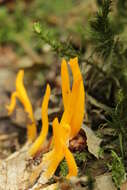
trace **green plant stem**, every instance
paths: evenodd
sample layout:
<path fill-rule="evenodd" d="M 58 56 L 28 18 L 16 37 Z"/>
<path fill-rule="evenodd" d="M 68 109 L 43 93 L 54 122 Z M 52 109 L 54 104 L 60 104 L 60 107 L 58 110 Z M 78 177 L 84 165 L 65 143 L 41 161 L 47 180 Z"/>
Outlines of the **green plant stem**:
<path fill-rule="evenodd" d="M 119 139 L 120 149 L 122 157 L 123 161 L 124 160 L 124 156 L 123 145 L 123 137 L 121 131 L 119 134 Z"/>

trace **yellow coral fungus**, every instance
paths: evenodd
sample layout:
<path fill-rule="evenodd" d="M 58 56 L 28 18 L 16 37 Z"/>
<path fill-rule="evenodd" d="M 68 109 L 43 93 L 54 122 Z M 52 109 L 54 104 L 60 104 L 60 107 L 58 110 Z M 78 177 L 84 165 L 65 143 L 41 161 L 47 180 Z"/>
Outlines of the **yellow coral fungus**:
<path fill-rule="evenodd" d="M 27 126 L 27 131 L 28 141 L 33 141 L 36 137 L 36 125 L 33 113 L 32 106 L 29 99 L 23 83 L 24 71 L 22 70 L 20 70 L 17 75 L 16 80 L 16 91 L 12 93 L 11 98 L 11 100 L 10 105 L 7 106 L 8 114 L 10 115 L 14 111 L 16 104 L 16 98 L 20 100 L 20 101 L 23 105 L 25 110 L 28 114 L 28 116 L 31 121 Z"/>
<path fill-rule="evenodd" d="M 50 94 L 50 87 L 48 84 L 47 86 L 44 98 L 42 104 L 42 127 L 41 132 L 39 136 L 33 144 L 30 150 L 30 155 L 34 155 L 35 154 L 37 150 L 39 150 L 43 143 L 46 138 L 48 131 L 48 105 Z"/>
<path fill-rule="evenodd" d="M 63 59 L 61 67 L 62 89 L 62 94 L 64 107 L 64 111 L 63 115 L 61 119 L 61 125 L 68 124 L 72 127 L 71 128 L 70 138 L 74 137 L 79 131 L 83 120 L 84 112 L 84 88 L 82 76 L 80 70 L 78 63 L 78 59 L 76 58 L 73 59 L 70 59 L 69 65 L 70 65 L 72 72 L 73 76 L 73 80 L 72 91 L 70 88 L 70 83 L 68 70 L 66 61 Z M 44 107 L 42 103 L 42 115 L 43 128 L 42 128 L 40 136 L 37 139 L 33 145 L 30 151 L 30 155 L 34 155 L 39 149 L 42 144 L 43 144 L 47 134 L 48 130 L 48 125 L 45 124 L 44 119 L 44 115 L 46 119 L 47 117 L 47 122 L 48 124 L 47 108 L 43 108 Z M 48 103 L 46 104 L 48 107 L 49 94 L 51 93 L 47 93 L 47 95 L 45 95 L 44 102 L 46 101 Z"/>
<path fill-rule="evenodd" d="M 47 180 L 52 177 L 58 166 L 61 161 L 65 158 L 67 162 L 69 171 L 67 178 L 77 175 L 78 171 L 76 163 L 72 154 L 68 148 L 69 144 L 69 140 L 77 135 L 81 127 L 83 120 L 84 114 L 85 94 L 83 80 L 78 63 L 78 58 L 73 58 L 75 59 L 70 59 L 69 64 L 67 65 L 66 61 L 63 59 L 61 67 L 62 89 L 62 94 L 63 100 L 64 110 L 60 123 L 56 117 L 53 121 L 52 128 L 53 126 L 53 141 L 52 146 L 50 151 L 44 155 L 42 161 L 44 173 L 43 172 L 43 177 Z M 11 103 L 8 107 L 9 114 L 11 114 L 15 107 L 16 103 L 16 97 L 21 101 L 32 122 L 32 124 L 27 125 L 28 129 L 28 133 L 33 134 L 28 136 L 32 141 L 36 135 L 36 129 L 35 122 L 31 105 L 23 85 L 23 71 L 19 71 L 16 81 L 16 92 L 13 93 L 11 99 Z M 38 151 L 43 144 L 45 140 L 48 133 L 48 105 L 50 94 L 50 87 L 48 84 L 46 90 L 42 104 L 42 127 L 41 132 L 39 136 L 33 144 L 29 151 L 32 156 Z M 72 72 L 73 78 L 72 89 L 70 86 L 70 82 L 68 69 L 68 65 L 69 65 Z"/>
<path fill-rule="evenodd" d="M 80 130 L 84 115 L 85 94 L 83 80 L 78 63 L 78 61 L 77 57 L 75 58 L 70 60 L 69 64 L 71 68 L 73 76 L 73 79 L 72 90 L 70 90 L 70 85 L 67 67 L 67 64 L 65 60 L 63 60 L 61 68 L 62 86 L 62 92 L 64 107 L 64 112 L 62 117 L 61 122 L 66 123 L 68 123 L 71 127 L 71 131 L 70 138 L 76 136 L 79 131 Z"/>
<path fill-rule="evenodd" d="M 70 87 L 70 83 L 68 71 L 67 64 L 65 60 L 62 61 L 61 71 L 62 83 L 62 93 L 64 108 L 64 112 L 61 119 L 60 123 L 59 123 L 57 118 L 54 119 L 53 124 L 53 146 L 51 151 L 45 154 L 43 159 L 42 161 L 44 168 L 45 171 L 43 175 L 44 179 L 48 179 L 52 177 L 52 176 L 56 170 L 59 164 L 63 159 L 65 157 L 66 160 L 68 165 L 69 172 L 67 176 L 67 178 L 78 175 L 77 174 L 78 170 L 73 156 L 69 149 L 68 150 L 69 139 L 76 136 L 80 129 L 83 121 L 84 113 L 84 97 L 85 95 L 84 90 L 84 86 L 82 76 L 79 67 L 77 58 L 75 58 L 70 60 L 69 64 L 72 71 L 73 79 L 72 90 Z"/>

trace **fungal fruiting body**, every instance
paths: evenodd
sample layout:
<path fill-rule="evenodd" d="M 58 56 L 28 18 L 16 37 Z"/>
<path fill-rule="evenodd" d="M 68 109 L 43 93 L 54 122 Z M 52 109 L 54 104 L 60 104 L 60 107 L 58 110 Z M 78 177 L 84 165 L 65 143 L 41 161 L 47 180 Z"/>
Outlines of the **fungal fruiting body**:
<path fill-rule="evenodd" d="M 83 80 L 78 63 L 78 61 L 77 57 L 73 59 L 70 59 L 69 64 L 70 67 L 72 72 L 73 77 L 72 90 L 70 88 L 70 83 L 68 71 L 67 64 L 65 60 L 62 61 L 61 71 L 62 85 L 62 93 L 64 108 L 64 112 L 62 117 L 61 122 L 67 123 L 70 125 L 71 129 L 70 138 L 72 138 L 76 136 L 80 129 L 83 121 L 84 113 L 85 95 Z"/>
<path fill-rule="evenodd" d="M 25 110 L 28 115 L 28 117 L 30 121 L 27 125 L 27 137 L 29 142 L 32 142 L 36 137 L 37 132 L 36 131 L 36 125 L 33 112 L 32 106 L 26 91 L 23 83 L 24 73 L 24 71 L 22 70 L 20 70 L 17 75 L 16 80 L 16 91 L 12 93 L 11 98 L 10 105 L 7 105 L 6 107 L 8 111 L 8 114 L 11 115 L 15 108 L 16 104 L 16 98 L 19 99 L 19 100 L 22 104 L 23 105 Z"/>
<path fill-rule="evenodd" d="M 60 122 L 59 122 L 57 116 L 53 121 L 52 125 L 53 131 L 52 144 L 51 149 L 48 153 L 44 154 L 42 161 L 43 169 L 43 177 L 47 180 L 51 178 L 55 172 L 61 161 L 65 158 L 68 164 L 68 168 L 69 174 L 65 177 L 69 178 L 77 175 L 78 171 L 76 163 L 74 158 L 68 147 L 69 145 L 69 140 L 77 135 L 81 127 L 83 120 L 84 115 L 85 93 L 84 87 L 83 80 L 78 63 L 77 57 L 69 60 L 69 64 L 63 59 L 61 66 L 62 90 L 62 94 L 64 109 Z M 28 97 L 23 84 L 23 77 L 24 73 L 21 69 L 17 75 L 16 82 L 16 91 L 12 94 L 11 99 L 11 103 L 7 108 L 10 115 L 13 111 L 16 104 L 16 98 L 18 98 L 23 105 L 25 110 L 28 114 L 31 120 L 32 124 L 27 125 L 28 136 L 28 140 L 34 140 L 36 136 L 36 128 L 35 121 L 31 104 Z M 29 152 L 30 156 L 34 156 L 39 149 L 43 146 L 43 144 L 46 139 L 48 132 L 49 125 L 48 122 L 48 104 L 50 96 L 50 87 L 48 83 L 46 90 L 43 100 L 42 105 L 42 126 L 40 134 L 30 148 Z M 69 65 L 72 73 L 73 78 L 72 89 L 70 86 L 70 81 L 68 69 Z"/>
<path fill-rule="evenodd" d="M 46 88 L 46 91 L 43 99 L 42 106 L 42 125 L 41 132 L 39 136 L 35 141 L 30 149 L 30 151 L 29 151 L 31 156 L 35 154 L 42 146 L 45 140 L 48 133 L 48 104 L 50 96 L 50 90 L 51 92 L 50 88 L 49 83 Z"/>
<path fill-rule="evenodd" d="M 43 175 L 45 179 L 50 179 L 56 170 L 60 162 L 65 158 L 67 162 L 69 171 L 67 178 L 69 178 L 73 176 L 76 176 L 78 171 L 77 168 L 76 163 L 72 154 L 68 148 L 69 142 L 69 140 L 77 135 L 81 127 L 83 121 L 84 113 L 85 94 L 83 80 L 79 67 L 77 58 L 73 58 L 75 59 L 70 59 L 69 65 L 71 69 L 73 77 L 73 79 L 72 90 L 70 87 L 70 82 L 68 70 L 68 66 L 65 60 L 63 59 L 61 67 L 62 89 L 62 93 L 64 108 L 64 110 L 60 123 L 56 117 L 53 121 L 52 128 L 53 126 L 53 137 L 52 148 L 49 152 L 45 154 L 42 160 L 43 165 L 44 167 L 44 171 Z M 41 134 L 35 142 L 35 143 L 40 144 L 44 142 L 43 133 L 43 127 L 42 129 Z M 34 149 L 33 153 L 35 153 L 39 150 L 38 149 Z M 43 122 L 43 118 L 42 116 L 42 120 Z"/>

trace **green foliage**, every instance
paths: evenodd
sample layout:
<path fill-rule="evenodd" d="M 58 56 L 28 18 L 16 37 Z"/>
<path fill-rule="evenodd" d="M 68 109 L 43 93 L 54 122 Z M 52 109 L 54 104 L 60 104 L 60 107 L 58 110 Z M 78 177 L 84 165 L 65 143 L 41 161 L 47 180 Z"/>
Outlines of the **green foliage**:
<path fill-rule="evenodd" d="M 118 38 L 118 34 L 120 34 L 124 33 L 124 30 L 125 22 L 123 22 L 124 17 L 120 16 L 120 15 L 125 13 L 125 1 L 123 0 L 118 0 L 117 4 L 116 5 L 116 13 L 112 14 L 112 4 L 113 4 L 112 0 L 102 0 L 100 4 L 100 6 L 95 16 L 91 19 L 90 23 L 90 27 L 89 29 L 91 42 L 94 46 L 93 54 L 96 54 L 102 57 L 106 61 L 107 61 L 105 64 L 110 62 L 109 69 L 106 71 L 109 71 L 110 76 L 112 76 L 121 83 L 122 83 L 122 86 L 124 89 L 127 83 L 127 78 L 125 72 L 127 72 L 126 62 L 127 60 L 126 51 L 126 47 L 122 36 L 120 40 L 120 35 Z"/>
<path fill-rule="evenodd" d="M 88 189 L 90 190 L 94 190 L 94 182 L 95 182 L 92 176 L 88 173 L 87 175 L 88 179 Z"/>
<path fill-rule="evenodd" d="M 39 22 L 35 22 L 37 23 L 34 23 L 33 27 L 35 32 L 38 34 L 42 33 L 41 32 L 41 26 Z"/>
<path fill-rule="evenodd" d="M 104 149 L 100 147 L 98 154 L 99 159 L 100 158 L 103 158 L 104 156 Z"/>
<path fill-rule="evenodd" d="M 59 16 L 64 14 L 68 12 L 73 7 L 75 2 L 72 0 L 63 0 L 65 1 L 54 0 L 52 4 L 51 0 L 46 0 L 48 1 L 42 0 L 36 0 L 36 1 L 32 7 L 33 14 L 36 19 L 36 17 L 40 18 L 45 15 L 52 14 L 59 15 Z M 35 14 L 34 10 L 38 10 L 37 14 L 36 12 Z M 64 6 L 64 10 L 63 8 Z"/>
<path fill-rule="evenodd" d="M 7 7 L 0 7 L 0 24 L 1 28 L 0 33 L 0 43 L 6 43 L 19 44 L 19 38 L 21 38 L 25 41 L 27 41 L 24 43 L 28 43 L 32 35 L 32 31 L 30 27 L 30 22 L 29 18 L 25 18 L 24 11 L 24 6 L 23 2 L 18 2 L 16 3 L 15 4 L 15 8 L 12 15 L 11 13 L 10 13 Z"/>
<path fill-rule="evenodd" d="M 99 10 L 96 14 L 95 18 L 91 19 L 90 24 L 91 34 L 91 38 L 93 42 L 95 45 L 95 52 L 97 53 L 106 59 L 110 56 L 110 54 L 112 51 L 114 44 L 114 33 L 112 27 L 111 22 L 109 18 L 109 15 L 111 11 L 111 5 L 112 1 L 110 0 L 103 0 Z"/>
<path fill-rule="evenodd" d="M 125 19 L 127 18 L 125 18 L 127 15 L 127 10 L 126 12 L 127 6 L 127 1 L 125 0 L 118 0 L 117 3 L 117 8 L 119 15 L 120 16 L 124 18 Z"/>
<path fill-rule="evenodd" d="M 0 29 L 1 27 L 0 32 L 0 41 L 1 43 L 6 42 L 10 42 L 13 38 L 13 32 L 12 32 L 14 29 L 14 24 L 9 22 L 8 19 L 4 19 L 7 17 L 7 9 L 5 8 L 1 8 L 0 11 Z M 3 24 L 4 21 L 4 26 Z"/>
<path fill-rule="evenodd" d="M 125 181 L 126 177 L 125 169 L 121 159 L 113 150 L 112 153 L 112 157 L 113 159 L 111 164 L 108 164 L 109 170 L 111 170 L 112 174 L 112 178 L 117 188 L 120 188 L 121 184 Z"/>
<path fill-rule="evenodd" d="M 91 18 L 89 26 L 90 38 L 90 42 L 92 45 L 92 52 L 90 56 L 91 61 L 92 59 L 92 65 L 94 66 L 96 64 L 96 60 L 94 60 L 94 55 L 100 56 L 101 60 L 105 59 L 104 60 L 104 63 L 100 64 L 100 66 L 98 66 L 98 73 L 104 73 L 104 78 L 100 80 L 102 80 L 109 83 L 108 79 L 113 82 L 114 90 L 113 94 L 114 98 L 112 104 L 113 105 L 118 104 L 116 101 L 116 95 L 119 88 L 123 91 L 124 95 L 127 94 L 127 63 L 126 65 L 127 60 L 126 31 L 125 17 L 124 17 L 120 15 L 125 14 L 125 10 L 126 4 L 124 0 L 118 0 L 115 5 L 111 0 L 103 0 L 100 2 L 99 0 L 99 5 L 100 5 L 96 14 L 93 18 Z M 110 86 L 111 82 L 109 85 L 109 89 L 111 87 Z M 106 90 L 104 93 L 107 94 Z M 105 70 L 102 68 L 106 68 Z M 121 7 L 120 9 L 118 8 Z"/>
<path fill-rule="evenodd" d="M 40 38 L 46 43 L 50 45 L 53 51 L 57 53 L 59 56 L 64 57 L 75 57 L 76 55 L 80 55 L 80 52 L 75 50 L 73 46 L 70 42 L 61 42 L 57 39 L 55 37 L 53 34 L 53 32 L 51 29 L 50 31 L 46 29 L 46 28 L 42 26 L 38 23 L 38 22 L 34 24 L 34 28 L 35 32 L 39 35 L 39 39 Z"/>
<path fill-rule="evenodd" d="M 14 45 L 16 45 L 16 51 L 21 51 L 22 47 L 22 43 L 23 44 L 23 48 L 27 46 L 28 47 L 35 51 L 37 50 L 41 51 L 43 43 L 39 43 L 38 44 L 37 39 L 33 33 L 32 28 L 33 22 L 36 20 L 40 20 L 43 26 L 44 32 L 44 39 L 46 39 L 47 33 L 49 33 L 51 40 L 47 39 L 49 43 L 53 39 L 57 41 L 56 36 L 57 34 L 57 38 L 59 36 L 60 32 L 65 31 L 64 27 L 62 28 L 61 26 L 57 25 L 57 19 L 62 18 L 64 14 L 69 14 L 70 9 L 75 6 L 76 2 L 72 0 L 68 0 L 62 1 L 56 0 L 52 2 L 50 0 L 44 1 L 45 0 L 30 1 L 32 2 L 20 1 L 16 0 L 14 3 L 14 6 L 11 11 L 9 10 L 8 6 L 1 6 L 0 9 L 0 43 L 10 43 Z M 56 44 L 54 41 L 52 44 L 55 50 L 60 51 L 60 48 L 61 49 L 61 53 L 62 55 L 62 51 L 66 51 L 66 54 L 69 54 L 69 48 L 73 49 L 69 43 L 65 45 L 63 41 L 64 46 L 62 49 L 60 44 Z M 49 32 L 50 28 L 52 27 L 53 24 L 53 28 L 51 32 Z M 50 20 L 54 20 L 55 17 L 56 21 L 54 21 L 50 23 Z M 64 5 L 64 10 L 63 8 Z"/>
<path fill-rule="evenodd" d="M 111 119 L 109 122 L 109 120 L 107 121 L 109 126 L 115 129 L 116 136 L 119 138 L 119 142 L 121 154 L 122 158 L 124 158 L 125 153 L 126 149 L 127 135 L 127 130 L 125 126 L 126 126 L 127 120 L 126 114 L 127 112 L 127 99 L 125 95 L 122 94 L 124 93 L 120 90 L 118 93 L 117 98 L 117 103 L 118 101 L 116 108 L 112 110 L 111 114 L 110 112 Z"/>

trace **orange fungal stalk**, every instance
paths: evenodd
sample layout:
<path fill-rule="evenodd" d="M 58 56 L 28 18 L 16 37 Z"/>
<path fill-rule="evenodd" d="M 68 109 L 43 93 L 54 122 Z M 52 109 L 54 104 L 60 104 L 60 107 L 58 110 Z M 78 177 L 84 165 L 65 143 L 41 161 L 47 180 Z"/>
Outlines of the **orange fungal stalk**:
<path fill-rule="evenodd" d="M 22 70 L 20 70 L 17 75 L 16 80 L 16 91 L 12 93 L 11 98 L 11 100 L 10 105 L 6 106 L 8 111 L 8 114 L 11 115 L 15 108 L 16 104 L 16 98 L 20 100 L 19 101 L 23 104 L 25 110 L 28 114 L 28 116 L 31 121 L 28 125 L 27 123 L 27 131 L 28 141 L 33 141 L 36 137 L 36 125 L 33 113 L 32 106 L 31 104 L 28 96 L 23 83 L 24 71 Z"/>
<path fill-rule="evenodd" d="M 43 144 L 45 139 L 46 139 L 46 138 L 48 131 L 48 105 L 50 94 L 50 87 L 48 83 L 46 90 L 44 98 L 42 104 L 42 125 L 41 132 L 39 136 L 33 144 L 31 148 L 30 149 L 30 155 L 34 155 L 40 148 Z"/>
<path fill-rule="evenodd" d="M 48 179 L 52 177 L 52 176 L 56 170 L 59 164 L 63 159 L 65 156 L 66 162 L 67 160 L 69 171 L 69 175 L 68 173 L 67 178 L 78 175 L 77 174 L 77 167 L 74 158 L 72 154 L 68 148 L 69 138 L 71 128 L 70 127 L 68 124 L 63 125 L 63 126 L 59 123 L 57 118 L 55 118 L 53 122 L 53 133 L 54 141 L 53 148 L 50 152 L 45 155 L 42 161 L 44 167 L 47 165 L 46 169 L 43 175 L 44 177 L 44 178 Z"/>

